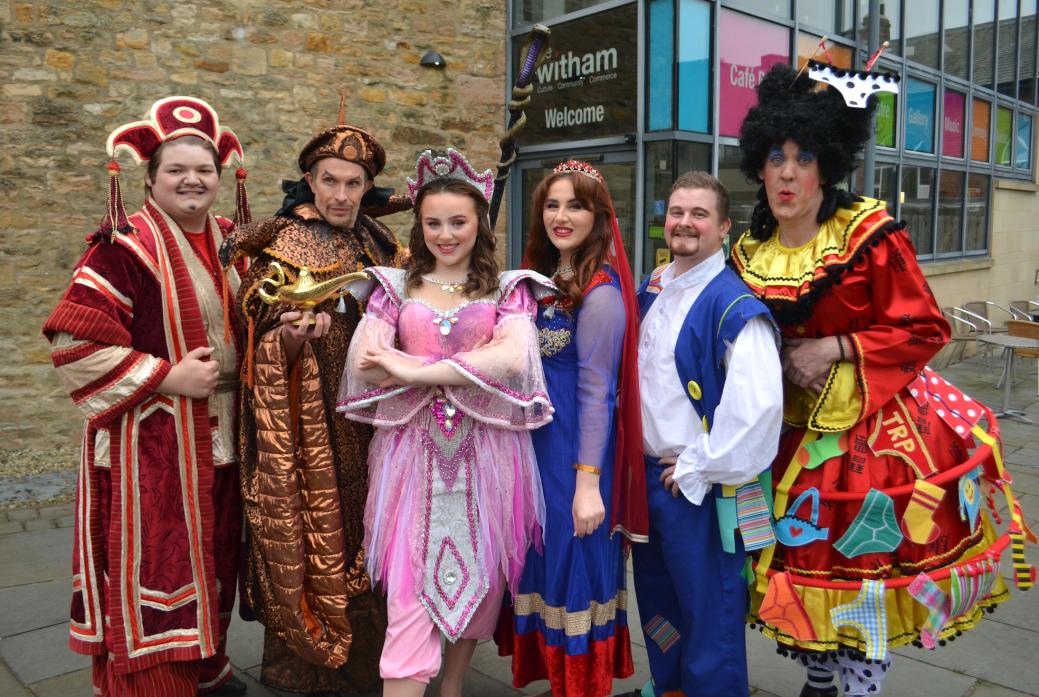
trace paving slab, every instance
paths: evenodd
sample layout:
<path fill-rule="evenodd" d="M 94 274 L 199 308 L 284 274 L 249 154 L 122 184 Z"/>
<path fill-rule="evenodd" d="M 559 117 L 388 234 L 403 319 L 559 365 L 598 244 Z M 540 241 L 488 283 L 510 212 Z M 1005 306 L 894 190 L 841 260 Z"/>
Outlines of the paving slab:
<path fill-rule="evenodd" d="M 1028 495 L 1039 496 L 1039 469 L 1018 465 L 1007 460 L 1007 468 L 1012 478 L 1013 483 L 1012 488 L 1015 495 Z M 997 494 L 996 501 L 1002 504 L 1002 497 Z"/>
<path fill-rule="evenodd" d="M 239 673 L 239 677 L 247 682 L 251 688 L 248 697 L 253 697 L 252 687 L 256 685 L 258 690 L 257 694 L 263 697 L 299 697 L 296 693 L 285 692 L 271 688 L 262 684 L 260 680 L 260 668 L 258 664 L 243 673 Z"/>
<path fill-rule="evenodd" d="M 1002 625 L 1012 626 L 1029 632 L 1033 635 L 1033 639 L 1039 646 L 1039 633 L 1035 633 L 1039 626 L 1039 594 L 1035 588 L 1025 591 L 1018 590 L 1012 583 L 1013 575 L 1013 569 L 1008 556 L 1001 567 L 1004 578 L 1010 579 L 1007 583 L 1011 595 L 1010 599 L 996 606 L 995 612 L 986 616 L 984 621 Z M 1026 555 L 1034 563 L 1039 561 L 1039 551 L 1033 545 Z M 966 637 L 967 641 L 973 641 L 969 632 Z"/>
<path fill-rule="evenodd" d="M 1031 697 L 1028 693 L 1021 692 L 997 685 L 980 681 L 975 687 L 973 692 L 970 693 L 969 697 Z"/>
<path fill-rule="evenodd" d="M 68 649 L 68 626 L 66 621 L 55 625 L 20 634 L 0 641 L 0 656 L 23 685 L 27 685 L 88 667 L 92 664 L 90 657 L 75 653 Z"/>
<path fill-rule="evenodd" d="M 470 667 L 471 671 L 476 671 L 482 675 L 493 679 L 511 691 L 504 694 L 515 695 L 536 695 L 548 689 L 548 683 L 544 681 L 538 681 L 524 688 L 512 688 L 511 657 L 500 657 L 497 652 L 497 647 L 493 639 L 479 643 L 474 654 Z"/>
<path fill-rule="evenodd" d="M 13 635 L 68 621 L 72 587 L 71 579 L 60 579 L 4 588 L 0 588 L 0 637 L 9 637 Z"/>
<path fill-rule="evenodd" d="M 883 696 L 888 697 L 956 697 L 969 694 L 976 683 L 975 678 L 955 671 L 921 662 L 903 654 L 896 654 L 883 686 Z"/>
<path fill-rule="evenodd" d="M 1033 695 L 1039 694 L 1039 663 L 1036 659 L 1035 647 L 1039 645 L 1039 633 L 992 621 L 986 619 L 964 636 L 933 651 L 909 648 L 898 650 L 897 654 L 910 656 L 918 662 L 981 679 L 991 683 Z"/>
<path fill-rule="evenodd" d="M 1036 439 L 1035 430 L 1037 426 L 1010 419 L 1001 419 L 1000 424 L 1001 435 L 1006 448 L 1034 447 Z"/>
<path fill-rule="evenodd" d="M 238 678 L 245 682 L 248 688 L 246 695 L 248 697 L 280 697 L 288 693 L 281 693 L 265 686 L 256 678 L 251 674 L 237 669 L 235 673 Z"/>
<path fill-rule="evenodd" d="M 0 661 L 0 695 L 7 697 L 33 697 L 32 693 L 20 684 L 17 678 L 11 671 L 6 664 Z"/>
<path fill-rule="evenodd" d="M 1039 448 L 1031 447 L 1020 447 L 1006 454 L 1005 460 L 1011 467 L 1016 466 L 1019 468 L 1030 468 L 1034 471 L 1039 465 Z M 1033 428 L 1039 429 L 1036 425 Z M 1038 493 L 1034 491 L 1032 493 Z"/>
<path fill-rule="evenodd" d="M 537 694 L 537 692 L 529 693 L 520 691 L 510 686 L 511 685 L 471 667 L 465 675 L 462 692 L 463 697 L 515 697 L 525 694 Z M 439 696 L 438 679 L 430 683 L 425 692 L 425 697 L 435 697 Z"/>
<path fill-rule="evenodd" d="M 804 669 L 788 657 L 781 656 L 776 651 L 776 643 L 756 630 L 748 629 L 746 634 L 749 675 L 750 683 L 759 689 L 779 695 L 798 695 L 805 681 Z"/>
<path fill-rule="evenodd" d="M 0 558 L 6 562 L 0 566 L 0 588 L 71 577 L 72 533 L 70 529 L 52 529 L 43 531 L 0 536 Z"/>
<path fill-rule="evenodd" d="M 30 685 L 33 693 L 37 697 L 67 697 L 71 695 L 90 695 L 92 691 L 92 669 L 88 667 L 75 671 L 36 682 Z"/>
<path fill-rule="evenodd" d="M 645 654 L 645 638 L 642 628 L 641 619 L 636 598 L 633 574 L 630 569 L 630 558 L 628 563 L 627 582 L 628 597 L 627 608 L 627 617 L 633 653 L 641 652 L 644 657 Z"/>
<path fill-rule="evenodd" d="M 264 631 L 263 625 L 258 622 L 246 622 L 239 617 L 236 605 L 232 615 L 232 619 L 227 636 L 227 654 L 230 658 L 233 665 L 243 670 L 260 666 L 262 658 Z"/>

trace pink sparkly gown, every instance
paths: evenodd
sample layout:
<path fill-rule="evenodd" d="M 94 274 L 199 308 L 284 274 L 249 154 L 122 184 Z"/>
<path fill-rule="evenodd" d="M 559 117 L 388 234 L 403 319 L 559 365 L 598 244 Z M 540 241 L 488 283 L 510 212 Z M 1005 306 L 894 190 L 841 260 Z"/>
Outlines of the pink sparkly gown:
<path fill-rule="evenodd" d="M 544 503 L 529 431 L 551 421 L 551 408 L 546 392 L 533 319 L 536 313 L 536 295 L 548 294 L 547 280 L 527 271 L 502 273 L 498 297 L 466 301 L 453 311 L 441 312 L 421 301 L 405 297 L 404 270 L 376 267 L 367 270 L 376 282 L 364 316 L 353 337 L 347 359 L 338 408 L 348 418 L 377 426 L 369 451 L 370 485 L 365 514 L 365 541 L 368 569 L 374 581 L 385 581 L 398 545 L 408 546 L 412 586 L 435 624 L 453 641 L 460 637 L 480 602 L 501 577 L 515 590 L 529 546 L 540 546 Z M 367 347 L 391 347 L 424 364 L 443 361 L 468 379 L 464 386 L 381 388 L 365 381 L 356 365 Z"/>

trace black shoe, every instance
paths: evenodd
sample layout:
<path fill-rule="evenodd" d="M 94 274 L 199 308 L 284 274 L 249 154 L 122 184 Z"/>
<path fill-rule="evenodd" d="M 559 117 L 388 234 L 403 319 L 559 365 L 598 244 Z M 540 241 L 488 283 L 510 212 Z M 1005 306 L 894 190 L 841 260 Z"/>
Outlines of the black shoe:
<path fill-rule="evenodd" d="M 232 674 L 229 680 L 216 689 L 204 693 L 200 691 L 196 694 L 200 697 L 239 697 L 247 692 L 247 685 L 242 681 Z"/>
<path fill-rule="evenodd" d="M 832 685 L 826 688 L 820 688 L 814 687 L 806 683 L 801 690 L 799 697 L 838 697 L 838 689 L 836 686 Z"/>

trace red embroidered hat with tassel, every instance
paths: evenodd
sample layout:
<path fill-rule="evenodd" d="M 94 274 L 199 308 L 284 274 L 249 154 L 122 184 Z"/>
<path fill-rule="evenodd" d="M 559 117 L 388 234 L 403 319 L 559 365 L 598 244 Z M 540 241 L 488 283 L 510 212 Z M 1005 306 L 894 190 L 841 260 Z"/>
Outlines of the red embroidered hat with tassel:
<path fill-rule="evenodd" d="M 129 152 L 137 164 L 151 159 L 163 143 L 185 136 L 194 136 L 209 142 L 216 150 L 218 163 L 223 166 L 233 163 L 238 165 L 236 172 L 236 211 L 234 221 L 236 226 L 250 222 L 251 218 L 245 185 L 247 173 L 244 167 L 244 152 L 240 141 L 231 129 L 221 126 L 216 111 L 202 99 L 186 96 L 171 96 L 157 101 L 152 105 L 147 119 L 126 124 L 114 130 L 108 137 L 107 150 L 111 160 L 107 166 L 109 173 L 109 189 L 107 210 L 98 232 L 110 238 L 114 232 L 128 234 L 134 231 L 123 206 L 119 176 L 120 168 L 114 157 L 121 151 Z"/>

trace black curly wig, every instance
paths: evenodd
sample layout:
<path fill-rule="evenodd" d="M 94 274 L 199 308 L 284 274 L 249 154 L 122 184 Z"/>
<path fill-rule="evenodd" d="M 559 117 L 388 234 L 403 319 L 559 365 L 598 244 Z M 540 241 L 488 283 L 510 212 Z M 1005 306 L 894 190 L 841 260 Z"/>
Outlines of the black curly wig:
<path fill-rule="evenodd" d="M 747 114 L 740 131 L 740 145 L 743 153 L 740 168 L 750 181 L 762 182 L 759 174 L 769 153 L 789 140 L 816 155 L 823 186 L 824 199 L 817 219 L 821 223 L 831 217 L 838 207 L 846 207 L 859 198 L 835 186 L 857 166 L 856 158 L 872 134 L 871 121 L 876 105 L 876 98 L 868 100 L 866 108 L 849 108 L 838 90 L 828 87 L 818 89 L 819 83 L 808 77 L 807 70 L 800 75 L 789 65 L 777 64 L 770 69 L 757 88 L 758 103 Z M 750 230 L 753 237 L 763 241 L 772 235 L 776 225 L 762 184 L 752 217 Z"/>

